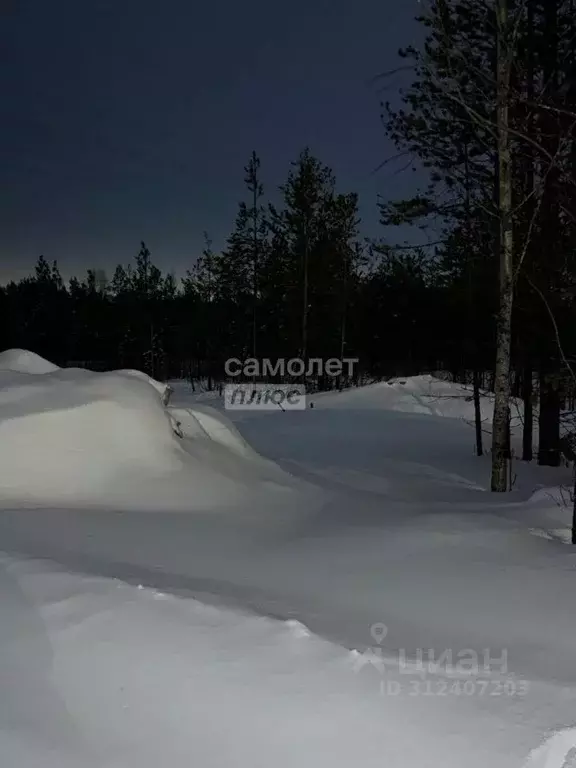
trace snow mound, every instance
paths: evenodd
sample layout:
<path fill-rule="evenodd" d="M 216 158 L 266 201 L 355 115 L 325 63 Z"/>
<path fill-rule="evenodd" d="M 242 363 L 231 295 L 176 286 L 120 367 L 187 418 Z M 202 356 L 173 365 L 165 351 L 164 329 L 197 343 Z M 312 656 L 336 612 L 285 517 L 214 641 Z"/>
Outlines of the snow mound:
<path fill-rule="evenodd" d="M 189 410 L 184 431 L 180 426 L 181 416 L 165 407 L 168 387 L 137 371 L 97 373 L 82 369 L 39 370 L 51 365 L 31 353 L 15 354 L 11 352 L 0 357 L 0 503 L 4 506 L 14 504 L 81 506 L 85 505 L 144 509 L 237 507 L 239 503 L 265 491 L 297 485 L 296 481 L 251 450 L 222 415 L 211 415 L 208 410 L 197 417 Z M 30 367 L 35 373 L 13 369 Z"/>
<path fill-rule="evenodd" d="M 569 766 L 574 764 L 570 757 L 576 750 L 576 728 L 569 728 L 558 731 L 548 738 L 543 745 L 533 751 L 526 763 L 525 768 L 569 768 Z"/>
<path fill-rule="evenodd" d="M 160 394 L 162 400 L 165 405 L 168 401 L 171 390 L 172 391 L 170 386 L 154 379 L 148 375 L 140 371 L 131 369 L 122 369 L 117 372 L 118 374 L 135 378 L 148 383 Z"/>
<path fill-rule="evenodd" d="M 559 485 L 557 486 L 545 486 L 537 488 L 532 494 L 522 512 L 523 518 L 533 526 L 530 531 L 533 535 L 564 542 L 571 545 L 572 537 L 573 499 L 573 486 Z"/>
<path fill-rule="evenodd" d="M 574 488 L 566 486 L 551 486 L 549 487 L 540 487 L 534 491 L 529 500 L 532 503 L 537 504 L 546 503 L 561 508 L 572 508 L 573 502 L 572 494 Z"/>
<path fill-rule="evenodd" d="M 59 367 L 51 363 L 35 353 L 26 350 L 18 349 L 9 349 L 0 353 L 0 371 L 10 371 L 33 374 L 40 374 L 51 373 L 59 370 Z"/>
<path fill-rule="evenodd" d="M 456 418 L 474 421 L 474 408 L 472 387 L 439 379 L 430 375 L 421 375 L 412 377 L 398 378 L 336 393 L 332 392 L 319 394 L 314 399 L 318 406 L 324 408 L 335 408 L 381 410 L 388 410 L 443 417 Z M 493 396 L 488 393 L 481 393 L 481 412 L 483 421 L 491 422 L 493 410 Z"/>
<path fill-rule="evenodd" d="M 162 476 L 182 465 L 184 452 L 178 444 L 168 415 L 162 408 L 155 390 L 146 383 L 117 374 L 91 374 L 69 370 L 58 370 L 52 373 L 34 374 L 0 372 L 0 486 L 5 497 L 57 500 L 102 492 L 119 477 L 128 477 L 142 472 Z"/>
<path fill-rule="evenodd" d="M 242 456 L 253 459 L 262 460 L 259 456 L 244 439 L 235 426 L 219 411 L 212 407 L 198 404 L 191 408 L 170 408 L 170 412 L 185 437 L 197 437 L 201 435 L 206 437 Z"/>
<path fill-rule="evenodd" d="M 0 750 L 3 768 L 136 768 L 207 766 L 214 768 L 351 768 L 521 768 L 531 750 L 547 736 L 547 721 L 558 718 L 571 702 L 553 707 L 524 706 L 519 726 L 519 703 L 494 694 L 498 682 L 514 685 L 514 679 L 492 680 L 486 696 L 454 693 L 454 685 L 465 685 L 441 671 L 426 676 L 428 695 L 420 678 L 394 669 L 385 653 L 361 651 L 354 654 L 307 631 L 298 621 L 278 622 L 111 580 L 81 577 L 41 563 L 0 557 L 0 592 L 3 612 L 0 627 L 0 677 L 5 685 L 1 706 Z M 563 768 L 562 758 L 575 741 L 569 730 L 558 735 L 530 755 L 529 768 Z M 534 684 L 528 701 L 545 704 L 548 693 Z M 374 660 L 387 667 L 384 675 Z"/>

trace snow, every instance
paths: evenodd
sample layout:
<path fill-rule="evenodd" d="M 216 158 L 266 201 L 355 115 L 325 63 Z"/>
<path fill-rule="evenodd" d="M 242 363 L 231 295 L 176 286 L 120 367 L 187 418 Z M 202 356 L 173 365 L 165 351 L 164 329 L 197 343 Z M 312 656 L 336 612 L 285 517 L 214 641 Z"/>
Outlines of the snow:
<path fill-rule="evenodd" d="M 320 393 L 313 398 L 316 407 L 327 408 L 398 411 L 419 414 L 462 419 L 473 422 L 474 418 L 473 392 L 471 387 L 450 382 L 428 375 L 422 375 L 408 378 L 395 378 L 388 381 L 338 392 Z M 491 422 L 493 410 L 493 398 L 487 393 L 481 393 L 481 417 L 484 422 Z"/>
<path fill-rule="evenodd" d="M 81 577 L 38 562 L 3 558 L 0 564 L 3 616 L 0 626 L 0 675 L 2 682 L 0 746 L 3 768 L 75 766 L 79 768 L 155 768 L 160 764 L 184 768 L 191 765 L 258 768 L 267 766 L 317 768 L 381 767 L 475 768 L 521 766 L 533 743 L 530 726 L 531 698 L 543 692 L 510 688 L 508 694 L 496 678 L 487 679 L 484 693 L 441 673 L 424 683 L 419 677 L 389 667 L 384 674 L 369 663 L 358 665 L 359 651 L 353 654 L 312 634 L 297 622 L 280 622 L 227 610 L 110 580 Z M 521 707 L 529 714 L 524 723 L 506 711 Z"/>
<path fill-rule="evenodd" d="M 167 384 L 157 381 L 143 372 L 130 369 L 123 369 L 116 372 L 121 375 L 134 377 L 151 385 L 159 394 L 164 404 L 167 404 L 169 397 L 170 388 Z"/>
<path fill-rule="evenodd" d="M 57 366 L 51 363 L 35 353 L 19 349 L 9 349 L 0 353 L 0 370 L 32 374 L 38 374 L 51 373 L 60 369 Z"/>
<path fill-rule="evenodd" d="M 526 764 L 525 768 L 570 768 L 574 763 L 574 756 L 576 749 L 576 728 L 568 728 L 549 737 L 544 744 L 533 750 Z"/>
<path fill-rule="evenodd" d="M 235 506 L 249 498 L 261 505 L 282 504 L 280 496 L 301 492 L 302 486 L 269 462 L 257 462 L 232 425 L 221 414 L 187 409 L 184 427 L 177 425 L 183 413 L 165 408 L 167 386 L 139 372 L 123 371 L 96 373 L 81 369 L 60 369 L 29 353 L 9 351 L 0 355 L 0 485 L 3 505 L 102 506 L 127 509 L 157 509 L 160 504 L 167 509 L 202 510 Z"/>
<path fill-rule="evenodd" d="M 196 404 L 194 408 L 180 408 L 174 407 L 170 409 L 170 414 L 187 436 L 192 437 L 205 436 L 236 453 L 254 460 L 261 460 L 258 455 L 243 438 L 235 426 L 222 414 L 212 408 Z"/>
<path fill-rule="evenodd" d="M 424 376 L 316 397 L 314 410 L 276 413 L 222 412 L 220 398 L 173 385 L 172 406 L 165 406 L 165 386 L 141 374 L 71 370 L 23 371 L 4 363 L 0 373 L 0 542 L 5 555 L 0 558 L 0 762 L 5 767 L 146 768 L 160 763 L 172 766 L 319 768 L 326 766 L 561 768 L 576 742 L 576 599 L 573 550 L 563 543 L 569 520 L 549 490 L 570 485 L 572 472 L 514 462 L 514 492 L 489 494 L 490 456 L 474 456 L 473 407 L 466 389 Z M 34 356 L 11 356 L 15 366 L 37 368 Z M 489 399 L 482 399 L 489 430 Z"/>
<path fill-rule="evenodd" d="M 533 519 L 533 525 L 532 532 L 537 535 L 571 544 L 572 534 L 573 512 L 574 503 L 573 498 L 573 483 L 548 487 L 542 487 L 535 490 L 528 501 L 524 515 L 527 522 Z"/>

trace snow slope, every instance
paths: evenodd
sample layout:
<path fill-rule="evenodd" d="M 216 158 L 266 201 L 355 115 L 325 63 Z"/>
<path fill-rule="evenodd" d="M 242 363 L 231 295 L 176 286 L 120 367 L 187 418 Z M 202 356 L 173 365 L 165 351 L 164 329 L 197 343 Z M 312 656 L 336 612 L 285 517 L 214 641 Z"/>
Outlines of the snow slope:
<path fill-rule="evenodd" d="M 316 407 L 337 409 L 387 410 L 463 419 L 474 421 L 473 395 L 472 388 L 433 377 L 429 375 L 411 377 L 398 378 L 337 392 L 320 393 L 313 397 Z M 481 399 L 481 410 L 483 422 L 491 423 L 494 399 L 488 394 L 483 393 Z"/>
<path fill-rule="evenodd" d="M 322 444 L 322 455 L 331 456 L 336 453 L 342 458 L 337 467 L 315 468 L 313 480 L 323 484 L 336 482 L 363 492 L 395 493 L 398 486 L 407 486 L 402 491 L 413 497 L 420 493 L 430 501 L 430 486 L 440 486 L 446 491 L 440 494 L 441 502 L 460 495 L 467 490 L 488 491 L 490 479 L 489 458 L 493 409 L 493 394 L 481 391 L 480 401 L 485 459 L 479 461 L 475 455 L 473 387 L 426 375 L 391 379 L 391 380 L 337 392 L 318 393 L 310 397 L 316 410 L 334 411 L 327 422 L 335 426 L 335 439 L 346 441 L 347 429 L 354 430 L 353 419 L 366 426 L 365 437 L 357 463 L 344 444 L 326 453 Z M 523 403 L 512 398 L 512 433 L 514 494 L 506 499 L 514 502 L 529 501 L 522 509 L 521 516 L 533 534 L 570 543 L 571 535 L 574 480 L 571 471 L 564 466 L 559 469 L 534 468 L 518 459 L 522 452 Z M 206 403 L 222 410 L 223 402 L 217 392 L 193 392 L 185 381 L 170 382 L 175 391 L 174 401 L 181 407 Z M 365 450 L 367 444 L 380 440 L 375 427 L 381 424 L 386 431 L 392 427 L 394 447 L 409 455 L 400 464 L 395 457 Z M 259 440 L 259 429 L 254 430 L 254 419 L 263 415 L 253 412 L 231 411 L 226 415 L 246 428 L 251 439 Z M 273 436 L 274 445 L 262 444 L 262 451 L 282 460 L 282 444 Z M 286 467 L 296 474 L 303 471 L 302 462 L 290 460 Z M 534 453 L 538 442 L 537 419 L 533 426 Z M 418 418 L 396 419 L 394 413 L 411 415 Z M 463 430 L 453 425 L 453 420 L 461 421 L 467 428 Z M 306 472 L 310 480 L 310 457 L 306 456 Z M 406 426 L 406 436 L 401 435 L 396 423 Z M 426 446 L 430 447 L 424 463 L 421 459 Z M 567 430 L 572 420 L 568 419 L 562 428 Z M 431 422 L 422 421 L 419 417 L 431 417 Z M 449 420 L 443 425 L 438 419 Z"/>
<path fill-rule="evenodd" d="M 3 768 L 155 768 L 160 764 L 180 768 L 196 765 L 205 768 L 293 768 L 348 768 L 353 765 L 365 768 L 521 768 L 540 732 L 534 704 L 545 691 L 526 687 L 525 682 L 485 678 L 486 689 L 466 677 L 436 674 L 425 682 L 415 675 L 372 664 L 367 654 L 351 653 L 312 635 L 298 622 L 281 622 L 228 611 L 113 581 L 75 576 L 41 563 L 1 558 L 0 568 L 3 620 L 0 626 L 0 754 Z M 523 722 L 510 717 L 509 709 L 523 707 Z M 571 736 L 564 736 L 563 755 L 568 751 Z"/>
<path fill-rule="evenodd" d="M 183 413 L 165 408 L 167 386 L 137 371 L 96 373 L 81 369 L 59 369 L 31 353 L 11 349 L 0 356 L 0 504 L 96 506 L 130 508 L 207 509 L 236 507 L 240 501 L 281 505 L 287 494 L 303 492 L 303 487 L 272 464 L 256 458 L 227 420 L 217 412 L 186 410 L 182 426 Z"/>
<path fill-rule="evenodd" d="M 16 349 L 3 350 L 0 354 L 0 371 L 11 371 L 32 374 L 38 374 L 51 373 L 60 369 L 55 364 L 51 363 L 35 353 L 26 350 Z"/>

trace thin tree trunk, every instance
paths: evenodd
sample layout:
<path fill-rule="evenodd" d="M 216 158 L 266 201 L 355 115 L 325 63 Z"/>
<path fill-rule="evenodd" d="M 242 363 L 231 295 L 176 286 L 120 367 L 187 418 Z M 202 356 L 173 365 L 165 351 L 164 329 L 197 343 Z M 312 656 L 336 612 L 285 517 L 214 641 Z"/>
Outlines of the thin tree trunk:
<path fill-rule="evenodd" d="M 466 237 L 468 256 L 467 262 L 468 284 L 468 320 L 469 332 L 473 333 L 474 340 L 472 344 L 473 370 L 472 378 L 475 421 L 476 452 L 479 457 L 483 456 L 482 419 L 480 391 L 480 373 L 478 369 L 478 351 L 477 334 L 475 322 L 475 316 L 474 285 L 472 263 L 472 243 L 471 222 L 472 218 L 471 205 L 468 145 L 464 146 L 466 186 L 465 193 L 466 228 L 467 237 Z"/>
<path fill-rule="evenodd" d="M 533 390 L 533 385 L 532 380 L 533 376 L 532 365 L 526 364 L 523 370 L 522 379 L 523 419 L 524 417 L 523 432 L 523 447 L 522 460 L 529 462 L 533 460 L 533 406 L 532 402 Z"/>
<path fill-rule="evenodd" d="M 576 38 L 573 37 L 571 47 L 571 63 L 569 99 L 569 103 L 573 106 L 576 102 Z M 573 495 L 572 541 L 572 545 L 576 545 L 576 461 L 573 465 L 574 476 Z M 574 137 L 572 142 L 571 151 L 571 168 L 573 176 L 576 177 L 576 137 Z M 574 378 L 572 375 L 569 386 L 569 409 L 574 411 Z M 576 214 L 576 196 L 572 196 L 571 203 L 572 216 Z M 573 17 L 576 9 L 574 2 L 570 2 L 570 9 Z M 574 248 L 574 234 L 572 237 L 572 244 Z"/>
<path fill-rule="evenodd" d="M 309 278 L 308 273 L 309 263 L 309 238 L 308 227 L 306 227 L 305 240 L 303 254 L 303 296 L 302 319 L 302 350 L 301 357 L 305 366 L 302 378 L 305 383 L 306 379 L 307 361 L 308 351 L 308 321 L 309 299 L 308 295 L 309 291 Z"/>
<path fill-rule="evenodd" d="M 541 372 L 540 381 L 539 443 L 538 460 L 539 465 L 558 467 L 561 463 L 560 444 L 560 361 L 558 357 L 558 338 L 548 323 L 549 334 L 546 345 L 549 350 L 549 358 Z M 546 264 L 548 275 L 544 275 L 543 289 L 548 289 L 548 280 L 552 289 L 549 293 L 551 304 L 547 306 L 548 313 L 554 312 L 555 295 L 553 288 L 556 277 L 554 273 L 562 269 L 562 246 L 560 236 L 562 225 L 556 190 L 560 176 L 560 167 L 551 160 L 542 202 L 542 223 L 541 227 L 542 243 L 546 250 Z M 543 76 L 548 98 L 557 97 L 560 81 L 559 68 L 559 0 L 547 0 L 543 7 Z M 556 117 L 545 114 L 542 129 L 542 146 L 554 158 L 560 147 L 559 123 Z"/>
<path fill-rule="evenodd" d="M 528 462 L 533 461 L 533 433 L 534 429 L 533 396 L 533 368 L 528 355 L 526 353 L 521 382 L 522 391 L 521 395 L 523 402 L 523 439 L 522 460 Z M 535 0 L 528 0 L 527 7 L 527 42 L 528 50 L 526 82 L 526 92 L 528 105 L 535 101 Z M 526 184 L 525 193 L 527 198 L 526 209 L 526 221 L 530 222 L 535 213 L 536 199 L 536 159 L 533 147 L 527 145 L 524 149 L 526 169 Z M 527 130 L 530 135 L 534 135 L 534 119 L 528 106 L 526 118 L 528 122 Z M 532 335 L 528 326 L 525 330 L 528 335 L 527 344 L 529 344 Z M 533 243 L 527 243 L 527 250 L 530 255 L 533 248 Z M 529 237 L 528 226 L 525 237 Z"/>
<path fill-rule="evenodd" d="M 573 497 L 573 504 L 572 527 L 572 532 L 571 543 L 576 546 L 576 463 L 574 466 L 574 474 Z"/>
<path fill-rule="evenodd" d="M 253 270 L 252 281 L 252 358 L 257 359 L 257 312 L 258 290 L 258 271 L 259 253 L 258 230 L 258 187 L 255 183 L 253 194 L 253 262 L 252 266 Z M 255 385 L 256 379 L 256 374 L 254 374 L 253 381 Z"/>
<path fill-rule="evenodd" d="M 560 443 L 560 400 L 557 375 L 544 371 L 540 375 L 539 438 L 538 465 L 557 467 L 561 464 Z"/>
<path fill-rule="evenodd" d="M 497 0 L 498 51 L 497 56 L 497 83 L 498 96 L 497 114 L 500 234 L 500 268 L 499 295 L 500 303 L 497 328 L 495 378 L 495 398 L 493 424 L 491 489 L 495 492 L 505 492 L 508 488 L 510 403 L 511 335 L 513 296 L 513 267 L 512 186 L 511 152 L 509 126 L 510 58 L 508 35 L 509 19 L 507 0 Z"/>
<path fill-rule="evenodd" d="M 257 175 L 257 158 L 254 151 L 252 158 L 254 170 L 252 210 L 253 238 L 252 270 L 253 268 L 252 283 L 252 355 L 256 360 L 257 354 L 257 323 L 258 283 L 259 251 L 258 224 L 259 224 L 258 210 L 258 204 L 260 188 Z"/>
<path fill-rule="evenodd" d="M 342 296 L 340 345 L 340 360 L 342 367 L 338 379 L 338 389 L 341 390 L 343 386 L 343 376 L 342 371 L 346 345 L 346 331 L 347 315 L 348 293 L 348 256 L 345 252 L 343 260 Z"/>
<path fill-rule="evenodd" d="M 150 324 L 150 361 L 151 377 L 154 378 L 156 377 L 155 352 L 154 351 L 154 326 L 152 321 Z"/>
<path fill-rule="evenodd" d="M 474 402 L 475 424 L 476 446 L 476 452 L 479 457 L 483 456 L 482 420 L 480 390 L 480 373 L 475 366 L 473 373 L 473 398 Z"/>

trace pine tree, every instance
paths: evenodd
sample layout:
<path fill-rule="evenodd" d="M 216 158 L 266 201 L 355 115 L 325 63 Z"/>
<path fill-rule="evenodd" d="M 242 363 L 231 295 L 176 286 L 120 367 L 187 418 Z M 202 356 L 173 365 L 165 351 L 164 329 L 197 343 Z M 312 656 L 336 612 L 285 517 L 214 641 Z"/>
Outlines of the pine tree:
<path fill-rule="evenodd" d="M 252 204 L 248 215 L 251 223 L 252 255 L 252 286 L 252 356 L 256 359 L 257 351 L 258 323 L 259 279 L 259 272 L 263 241 L 266 234 L 266 222 L 264 216 L 264 210 L 260 202 L 264 192 L 259 176 L 260 160 L 254 151 L 248 165 L 245 169 L 246 173 L 245 182 L 252 197 Z"/>
<path fill-rule="evenodd" d="M 243 201 L 239 205 L 235 223 L 235 229 L 228 239 L 225 250 L 217 259 L 216 268 L 220 299 L 226 307 L 228 326 L 231 332 L 229 342 L 245 352 L 246 356 L 256 357 L 258 348 L 260 299 L 260 272 L 266 256 L 268 227 L 265 208 L 262 204 L 263 186 L 260 180 L 260 160 L 254 151 L 245 170 L 245 183 L 250 200 L 249 204 Z"/>
<path fill-rule="evenodd" d="M 276 274 L 276 285 L 283 288 L 284 327 L 287 342 L 303 361 L 306 369 L 308 359 L 313 355 L 338 357 L 342 349 L 342 325 L 345 308 L 343 299 L 355 265 L 357 253 L 354 242 L 358 226 L 357 196 L 337 194 L 334 173 L 305 149 L 292 167 L 285 185 L 281 188 L 284 196 L 284 209 L 271 208 L 271 228 L 273 234 L 270 255 Z"/>

